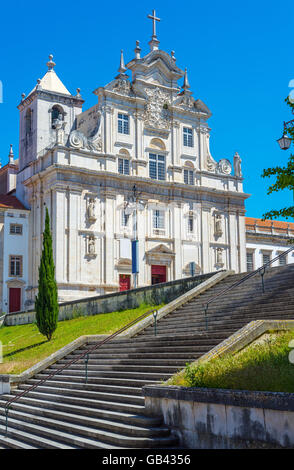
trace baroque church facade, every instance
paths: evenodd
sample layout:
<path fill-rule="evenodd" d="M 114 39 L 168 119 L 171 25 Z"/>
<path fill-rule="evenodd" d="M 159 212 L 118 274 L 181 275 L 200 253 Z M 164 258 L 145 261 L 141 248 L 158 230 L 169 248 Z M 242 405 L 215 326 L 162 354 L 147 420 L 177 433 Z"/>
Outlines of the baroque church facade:
<path fill-rule="evenodd" d="M 23 95 L 19 105 L 20 129 L 19 165 L 15 195 L 25 209 L 29 209 L 26 253 L 28 257 L 27 276 L 22 294 L 22 305 L 33 305 L 38 285 L 38 270 L 42 247 L 45 211 L 48 207 L 51 222 L 59 300 L 66 301 L 131 288 L 135 285 L 139 287 L 221 269 L 231 269 L 238 273 L 246 271 L 245 213 L 244 201 L 249 196 L 244 193 L 240 156 L 235 153 L 232 163 L 226 158 L 217 161 L 212 157 L 209 146 L 210 130 L 208 123 L 211 113 L 202 100 L 194 98 L 188 80 L 187 71 L 177 67 L 174 51 L 170 54 L 160 50 L 155 28 L 157 18 L 153 12 L 153 33 L 149 43 L 150 52 L 143 56 L 137 40 L 133 59 L 125 65 L 122 51 L 118 73 L 111 82 L 94 90 L 98 103 L 83 111 L 84 102 L 78 89 L 76 94 L 71 94 L 56 74 L 53 56 L 49 56 L 48 71 L 27 96 Z M 132 276 L 131 241 L 138 239 L 138 275 Z"/>

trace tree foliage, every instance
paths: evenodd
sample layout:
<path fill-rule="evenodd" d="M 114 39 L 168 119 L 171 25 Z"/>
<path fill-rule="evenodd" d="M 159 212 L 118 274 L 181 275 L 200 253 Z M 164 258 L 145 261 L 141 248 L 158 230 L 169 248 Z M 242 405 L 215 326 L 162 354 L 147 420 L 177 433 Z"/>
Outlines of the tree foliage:
<path fill-rule="evenodd" d="M 267 193 L 269 195 L 275 192 L 281 191 L 287 189 L 293 191 L 294 196 L 294 155 L 291 154 L 287 163 L 285 166 L 278 166 L 270 168 L 264 170 L 262 176 L 263 178 L 268 177 L 275 176 L 276 178 L 274 183 L 269 186 Z M 275 219 L 281 217 L 290 218 L 294 218 L 294 205 L 286 207 L 276 210 L 271 210 L 263 214 L 263 219 Z M 294 127 L 290 127 L 292 128 L 288 128 L 287 132 L 294 143 Z M 289 106 L 294 110 L 294 104 L 291 103 L 287 97 L 286 101 Z"/>
<path fill-rule="evenodd" d="M 50 222 L 48 210 L 46 207 L 45 228 L 43 235 L 43 249 L 39 269 L 39 274 L 38 293 L 35 304 L 36 312 L 36 320 L 39 331 L 50 341 L 55 330 L 56 330 L 58 321 L 58 312 L 59 308 L 58 306 L 57 287 L 55 279 L 55 269 L 53 257 L 52 241 L 52 237 L 50 229 Z"/>

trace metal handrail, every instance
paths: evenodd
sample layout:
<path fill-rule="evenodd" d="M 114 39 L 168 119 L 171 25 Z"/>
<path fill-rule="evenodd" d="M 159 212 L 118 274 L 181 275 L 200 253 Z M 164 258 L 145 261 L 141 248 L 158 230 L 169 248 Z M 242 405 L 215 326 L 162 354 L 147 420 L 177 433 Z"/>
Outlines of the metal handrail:
<path fill-rule="evenodd" d="M 7 435 L 8 417 L 9 409 L 12 403 L 16 402 L 22 397 L 26 395 L 31 391 L 32 391 L 52 377 L 58 374 L 73 364 L 82 359 L 85 358 L 85 382 L 87 383 L 88 376 L 88 372 L 87 368 L 88 366 L 89 354 L 103 345 L 107 343 L 120 334 L 135 324 L 149 315 L 153 314 L 156 322 L 157 314 L 157 309 L 153 309 L 146 312 L 140 316 L 118 330 L 111 335 L 106 338 L 99 343 L 88 349 L 86 351 L 67 363 L 62 367 L 53 372 L 30 387 L 6 402 L 4 409 L 5 414 L 6 418 L 6 433 Z"/>
<path fill-rule="evenodd" d="M 206 331 L 208 328 L 208 320 L 207 315 L 208 307 L 215 299 L 219 297 L 238 286 L 247 280 L 259 273 L 260 273 L 262 278 L 262 282 L 263 294 L 264 292 L 264 281 L 263 277 L 265 273 L 266 268 L 272 264 L 274 262 L 283 256 L 287 255 L 290 252 L 294 250 L 294 246 L 292 246 L 292 247 L 276 256 L 276 257 L 272 259 L 256 270 L 249 273 L 239 280 L 234 283 L 213 296 L 204 304 L 203 303 L 205 314 L 205 319 Z"/>

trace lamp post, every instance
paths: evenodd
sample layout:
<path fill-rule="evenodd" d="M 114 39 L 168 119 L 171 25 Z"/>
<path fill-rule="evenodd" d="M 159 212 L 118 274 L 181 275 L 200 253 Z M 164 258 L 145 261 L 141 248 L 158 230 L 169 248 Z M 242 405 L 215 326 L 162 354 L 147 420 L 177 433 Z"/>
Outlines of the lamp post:
<path fill-rule="evenodd" d="M 138 247 L 137 223 L 137 214 L 138 210 L 143 212 L 144 208 L 144 204 L 138 200 L 141 193 L 138 193 L 136 185 L 134 185 L 132 189 L 133 192 L 132 201 L 126 205 L 125 214 L 129 215 L 134 214 L 133 223 L 133 234 L 134 232 L 132 243 L 132 265 L 133 283 L 135 289 L 139 283 L 137 279 L 139 271 Z"/>

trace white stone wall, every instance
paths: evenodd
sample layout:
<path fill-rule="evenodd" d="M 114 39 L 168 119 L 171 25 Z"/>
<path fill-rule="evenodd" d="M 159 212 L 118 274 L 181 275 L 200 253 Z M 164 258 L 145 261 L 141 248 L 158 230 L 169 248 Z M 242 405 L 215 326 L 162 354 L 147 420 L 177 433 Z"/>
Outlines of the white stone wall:
<path fill-rule="evenodd" d="M 28 299 L 26 289 L 29 279 L 29 264 L 30 260 L 28 255 L 29 237 L 29 211 L 10 209 L 6 211 L 5 210 L 3 231 L 4 231 L 2 252 L 3 260 L 3 270 L 2 277 L 3 281 L 2 298 L 2 311 L 6 313 L 9 311 L 9 288 L 12 287 L 21 288 L 21 310 L 24 310 L 28 308 L 26 301 Z M 17 255 L 22 256 L 23 263 L 22 266 L 22 276 L 10 276 L 9 267 L 9 259 L 10 255 Z M 10 224 L 19 224 L 23 226 L 22 235 L 10 234 Z"/>

